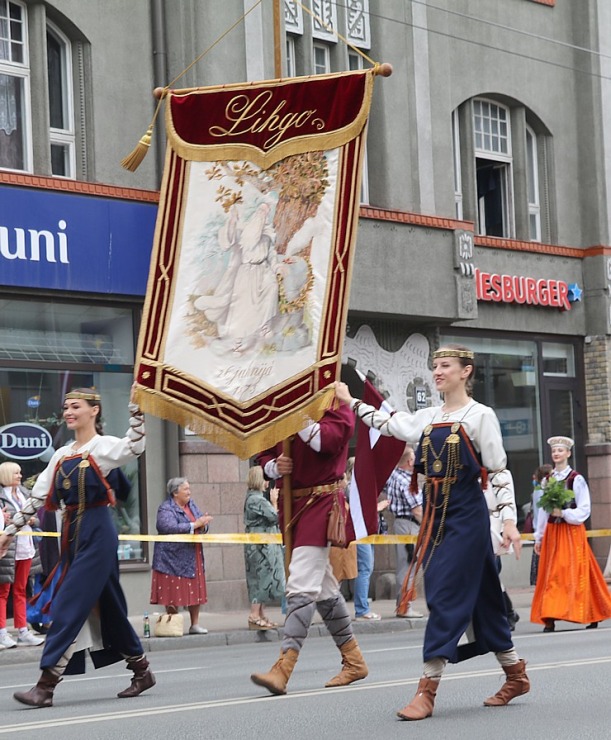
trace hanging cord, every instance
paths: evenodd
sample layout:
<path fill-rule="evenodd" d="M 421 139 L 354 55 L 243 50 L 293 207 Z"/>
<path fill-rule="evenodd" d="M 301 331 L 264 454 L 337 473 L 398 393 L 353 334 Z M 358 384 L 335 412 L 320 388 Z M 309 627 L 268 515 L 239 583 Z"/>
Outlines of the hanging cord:
<path fill-rule="evenodd" d="M 121 166 L 129 171 L 134 172 L 142 162 L 149 150 L 152 138 L 154 126 L 160 111 L 163 100 L 168 90 L 232 31 L 255 9 L 264 1 L 262 0 L 257 0 L 257 2 L 237 20 L 224 32 L 205 50 L 190 63 L 185 69 L 163 88 L 156 88 L 155 93 L 158 94 L 158 101 L 150 124 L 146 132 L 142 137 L 132 152 L 121 161 Z"/>
<path fill-rule="evenodd" d="M 203 52 L 177 76 L 163 88 L 156 88 L 154 93 L 158 100 L 152 120 L 146 132 L 142 137 L 134 150 L 121 161 L 121 166 L 132 172 L 136 170 L 148 152 L 152 138 L 154 126 L 160 111 L 162 103 L 169 89 L 219 43 L 253 11 L 264 1 L 258 1 L 236 21 Z M 392 75 L 392 66 L 387 63 L 381 64 L 373 60 L 361 50 L 352 44 L 341 34 L 335 29 L 330 26 L 319 16 L 297 0 L 298 5 L 329 32 L 336 36 L 351 49 L 372 65 L 374 74 L 386 77 Z"/>
<path fill-rule="evenodd" d="M 308 14 L 321 25 L 330 33 L 334 34 L 338 38 L 351 49 L 357 53 L 374 67 L 374 70 L 378 70 L 380 64 L 374 61 L 366 54 L 347 40 L 341 33 L 328 24 L 319 16 L 307 7 L 299 0 L 297 0 L 297 4 Z"/>

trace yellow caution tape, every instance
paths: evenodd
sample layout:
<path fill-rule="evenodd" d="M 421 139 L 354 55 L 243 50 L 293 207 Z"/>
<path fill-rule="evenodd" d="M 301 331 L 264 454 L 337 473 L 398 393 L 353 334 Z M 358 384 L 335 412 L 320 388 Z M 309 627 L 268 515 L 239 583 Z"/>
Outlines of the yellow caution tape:
<path fill-rule="evenodd" d="M 124 541 L 200 543 L 205 544 L 282 544 L 282 538 L 280 534 L 253 533 L 252 534 L 226 533 L 224 534 L 179 534 L 157 535 L 135 534 L 119 534 L 118 539 Z M 417 540 L 417 535 L 372 535 L 356 540 L 357 544 L 387 545 L 402 544 L 415 544 Z M 611 537 L 611 529 L 599 529 L 585 532 L 588 538 Z M 60 537 L 58 532 L 34 532 L 18 532 L 17 534 L 23 536 L 46 537 Z M 520 538 L 524 541 L 534 541 L 534 534 L 522 534 Z"/>

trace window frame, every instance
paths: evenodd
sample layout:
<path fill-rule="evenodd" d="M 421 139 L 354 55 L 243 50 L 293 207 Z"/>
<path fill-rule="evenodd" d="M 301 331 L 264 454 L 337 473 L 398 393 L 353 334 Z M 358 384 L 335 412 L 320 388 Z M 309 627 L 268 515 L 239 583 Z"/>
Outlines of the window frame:
<path fill-rule="evenodd" d="M 329 74 L 331 71 L 331 56 L 329 44 L 319 41 L 314 41 L 312 48 L 312 66 L 313 74 L 316 75 Z M 324 55 L 324 70 L 319 71 L 319 66 L 316 57 L 318 51 L 322 51 Z"/>
<path fill-rule="evenodd" d="M 17 0 L 6 0 L 7 8 L 11 5 L 21 7 L 23 36 L 23 62 L 17 62 L 10 60 L 0 59 L 0 74 L 21 80 L 23 84 L 23 89 L 21 130 L 23 151 L 23 166 L 19 168 L 5 167 L 0 166 L 0 170 L 4 171 L 24 173 L 31 173 L 33 168 L 32 113 L 30 77 L 31 73 L 27 7 L 24 3 Z"/>
<path fill-rule="evenodd" d="M 486 161 L 496 163 L 498 168 L 502 170 L 502 176 L 500 180 L 502 191 L 501 197 L 502 203 L 503 233 L 501 238 L 515 238 L 515 215 L 513 177 L 514 177 L 512 131 L 510 111 L 509 107 L 495 100 L 484 97 L 473 97 L 470 106 L 473 130 L 473 145 L 475 164 L 475 179 L 477 226 L 479 235 L 487 235 L 485 220 L 485 209 L 482 213 L 482 199 L 478 196 L 477 179 L 478 161 Z M 485 103 L 505 112 L 505 116 L 507 151 L 504 152 L 477 146 L 476 139 L 478 133 L 476 129 L 476 103 Z"/>
<path fill-rule="evenodd" d="M 68 172 L 63 175 L 52 172 L 52 176 L 70 179 L 76 179 L 76 140 L 74 124 L 75 119 L 74 102 L 74 93 L 71 75 L 72 65 L 72 47 L 70 41 L 55 24 L 47 20 L 46 27 L 46 33 L 55 37 L 61 47 L 62 98 L 61 102 L 63 111 L 64 122 L 70 124 L 68 128 L 60 129 L 49 126 L 49 144 L 50 150 L 53 145 L 58 145 L 66 148 L 68 153 Z M 49 100 L 51 96 L 51 90 L 49 89 Z"/>
<path fill-rule="evenodd" d="M 541 242 L 541 217 L 540 194 L 538 146 L 538 139 L 535 131 L 527 123 L 525 127 L 526 135 L 525 149 L 527 180 L 527 195 L 529 226 L 529 235 L 530 241 L 537 242 Z M 531 218 L 535 218 L 535 233 L 533 236 L 531 225 Z M 530 192 L 532 187 L 534 199 L 531 202 Z M 529 136 L 532 144 L 529 147 Z"/>

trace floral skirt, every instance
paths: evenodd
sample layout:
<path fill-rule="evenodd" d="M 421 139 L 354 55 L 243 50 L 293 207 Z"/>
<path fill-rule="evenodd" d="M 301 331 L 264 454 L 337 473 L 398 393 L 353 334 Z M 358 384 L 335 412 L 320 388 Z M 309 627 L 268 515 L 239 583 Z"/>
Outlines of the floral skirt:
<path fill-rule="evenodd" d="M 150 603 L 168 606 L 190 606 L 207 603 L 207 597 L 202 548 L 197 546 L 196 551 L 195 578 L 168 575 L 152 570 L 152 579 Z"/>

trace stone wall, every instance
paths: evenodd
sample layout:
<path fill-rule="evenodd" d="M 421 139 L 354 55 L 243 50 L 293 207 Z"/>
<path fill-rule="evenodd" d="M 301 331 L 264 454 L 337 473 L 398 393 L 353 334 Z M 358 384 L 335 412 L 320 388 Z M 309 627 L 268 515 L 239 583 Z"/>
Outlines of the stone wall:
<path fill-rule="evenodd" d="M 196 437 L 184 439 L 180 444 L 180 461 L 181 475 L 188 478 L 194 500 L 200 509 L 214 517 L 209 533 L 240 533 L 244 532 L 243 519 L 243 508 L 249 462 L 240 460 L 223 449 Z M 246 588 L 243 546 L 236 544 L 222 545 L 209 545 L 204 548 L 208 602 L 207 609 L 211 611 L 219 610 L 249 608 Z"/>

